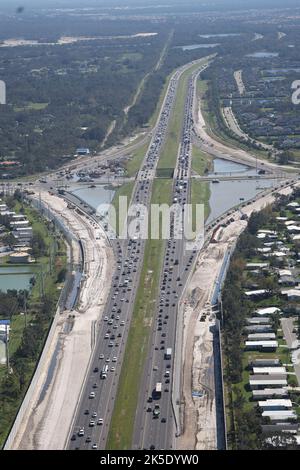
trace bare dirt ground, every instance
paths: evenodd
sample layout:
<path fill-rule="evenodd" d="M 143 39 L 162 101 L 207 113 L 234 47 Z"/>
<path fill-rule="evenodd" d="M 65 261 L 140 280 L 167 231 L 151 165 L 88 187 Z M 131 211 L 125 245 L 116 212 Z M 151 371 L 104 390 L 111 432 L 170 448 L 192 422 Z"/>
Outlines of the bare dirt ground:
<path fill-rule="evenodd" d="M 239 70 L 234 72 L 234 77 L 236 81 L 237 86 L 240 94 L 241 95 L 245 94 L 246 91 L 245 86 L 243 82 L 242 75 L 242 70 Z"/>
<path fill-rule="evenodd" d="M 13 449 L 63 449 L 73 417 L 91 355 L 94 335 L 97 323 L 101 318 L 103 308 L 109 289 L 113 266 L 112 252 L 100 227 L 95 228 L 87 218 L 73 210 L 68 209 L 66 202 L 55 196 L 51 196 L 45 192 L 42 196 L 43 201 L 49 204 L 52 211 L 59 215 L 74 235 L 82 240 L 85 254 L 85 274 L 81 290 L 77 311 L 71 311 L 75 317 L 70 324 L 69 312 L 65 312 L 60 316 L 42 373 L 22 424 L 16 437 Z M 79 258 L 78 245 L 74 244 L 74 258 Z M 49 379 L 49 370 L 51 374 Z"/>

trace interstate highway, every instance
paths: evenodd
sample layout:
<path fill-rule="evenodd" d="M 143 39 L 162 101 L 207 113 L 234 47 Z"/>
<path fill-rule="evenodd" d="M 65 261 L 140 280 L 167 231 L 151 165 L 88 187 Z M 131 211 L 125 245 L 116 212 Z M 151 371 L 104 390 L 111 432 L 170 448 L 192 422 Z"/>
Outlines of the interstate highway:
<path fill-rule="evenodd" d="M 174 448 L 175 432 L 175 425 L 172 404 L 173 373 L 181 373 L 174 370 L 174 355 L 176 334 L 178 303 L 187 280 L 196 255 L 196 250 L 186 252 L 184 240 L 170 239 L 166 245 L 163 269 L 161 274 L 159 298 L 156 309 L 156 315 L 151 340 L 151 346 L 148 355 L 139 398 L 139 405 L 137 410 L 133 443 L 133 449 L 170 449 Z M 195 90 L 195 73 L 189 81 L 185 105 L 182 135 L 174 177 L 173 186 L 173 200 L 182 206 L 189 202 L 191 165 L 191 135 L 193 124 L 192 116 Z M 160 399 L 153 399 L 152 394 L 157 382 L 162 382 L 162 393 Z M 160 415 L 157 419 L 153 415 L 153 408 L 157 403 L 160 407 Z M 165 359 L 166 348 L 172 348 L 172 356 L 170 360 Z M 171 231 L 177 227 L 174 219 L 171 223 Z"/>
<path fill-rule="evenodd" d="M 97 335 L 96 344 L 91 362 L 69 438 L 65 446 L 74 449 L 105 448 L 106 441 L 118 383 L 127 338 L 130 326 L 131 317 L 144 253 L 145 240 L 117 240 L 113 242 L 118 250 L 118 268 L 114 277 L 114 284 L 111 290 L 104 315 L 111 319 L 112 313 L 114 314 L 113 323 L 110 328 L 102 319 Z M 189 64 L 176 71 L 170 82 L 155 131 L 141 170 L 138 175 L 132 199 L 133 203 L 139 203 L 149 206 L 151 199 L 152 181 L 163 143 L 175 97 L 178 80 L 182 72 L 193 64 Z M 109 372 L 106 379 L 100 379 L 100 372 L 108 357 L 110 358 L 109 367 Z M 129 284 L 130 290 L 123 288 L 125 278 L 133 280 Z M 89 426 L 93 413 L 97 413 L 95 420 L 95 426 Z M 84 427 L 84 436 L 78 437 L 78 431 Z M 90 392 L 95 392 L 95 398 L 89 398 Z M 97 420 L 101 418 L 104 423 L 97 425 Z M 109 339 L 103 339 L 110 329 Z M 112 357 L 117 357 L 117 363 L 112 362 Z M 98 359 L 102 353 L 105 359 Z M 119 331 L 123 337 L 118 338 Z M 118 323 L 117 329 L 112 327 Z M 94 372 L 97 366 L 99 371 Z M 116 336 L 112 340 L 111 335 Z M 117 315 L 121 318 L 116 320 Z M 125 323 L 122 328 L 121 322 Z M 116 370 L 111 370 L 112 366 Z"/>

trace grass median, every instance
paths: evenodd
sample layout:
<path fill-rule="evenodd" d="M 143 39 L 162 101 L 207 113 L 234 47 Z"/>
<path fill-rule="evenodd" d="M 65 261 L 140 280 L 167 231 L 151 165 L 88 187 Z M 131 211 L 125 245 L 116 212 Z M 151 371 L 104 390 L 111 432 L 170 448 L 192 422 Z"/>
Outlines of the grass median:
<path fill-rule="evenodd" d="M 213 159 L 212 157 L 195 146 L 193 146 L 192 151 L 192 170 L 201 176 L 205 176 L 208 172 L 213 170 Z"/>
<path fill-rule="evenodd" d="M 160 158 L 158 165 L 158 169 L 167 168 L 175 168 L 176 164 L 179 146 L 181 141 L 184 113 L 184 109 L 189 79 L 192 73 L 199 68 L 199 64 L 196 64 L 187 69 L 182 75 L 179 81 L 176 95 L 175 102 L 167 132 L 166 140 Z"/>
<path fill-rule="evenodd" d="M 132 318 L 118 389 L 114 411 L 107 443 L 107 449 L 129 449 L 131 448 L 134 425 L 141 379 L 149 344 L 150 333 L 152 329 L 153 311 L 157 296 L 159 284 L 159 280 L 162 267 L 165 244 L 165 240 L 153 240 L 149 239 L 146 243 L 144 261 Z M 155 180 L 153 185 L 152 202 L 156 204 L 170 203 L 172 192 L 172 180 Z"/>

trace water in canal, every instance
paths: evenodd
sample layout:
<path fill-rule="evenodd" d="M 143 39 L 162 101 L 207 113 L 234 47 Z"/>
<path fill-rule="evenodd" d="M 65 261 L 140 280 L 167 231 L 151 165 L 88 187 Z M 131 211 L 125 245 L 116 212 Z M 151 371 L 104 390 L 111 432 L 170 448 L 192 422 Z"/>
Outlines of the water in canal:
<path fill-rule="evenodd" d="M 209 201 L 210 209 L 210 213 L 207 220 L 209 222 L 218 217 L 231 208 L 241 203 L 243 198 L 244 201 L 249 200 L 260 192 L 277 184 L 277 180 L 261 180 L 253 178 L 254 179 L 244 180 L 220 181 L 217 183 L 210 183 L 210 197 Z M 220 159 L 215 159 L 212 174 L 217 177 L 218 176 L 232 174 L 251 175 L 255 175 L 255 170 L 244 165 Z"/>
<path fill-rule="evenodd" d="M 35 274 L 34 268 L 31 266 L 0 266 L 0 290 L 4 292 L 11 289 L 21 290 L 25 289 L 29 290 L 31 286 L 30 285 L 30 280 Z"/>
<path fill-rule="evenodd" d="M 89 205 L 93 208 L 97 210 L 98 206 L 104 204 L 108 204 L 112 202 L 115 192 L 113 188 L 106 185 L 98 185 L 94 188 L 90 188 L 86 186 L 82 186 L 74 187 L 71 192 L 77 197 L 84 202 Z"/>

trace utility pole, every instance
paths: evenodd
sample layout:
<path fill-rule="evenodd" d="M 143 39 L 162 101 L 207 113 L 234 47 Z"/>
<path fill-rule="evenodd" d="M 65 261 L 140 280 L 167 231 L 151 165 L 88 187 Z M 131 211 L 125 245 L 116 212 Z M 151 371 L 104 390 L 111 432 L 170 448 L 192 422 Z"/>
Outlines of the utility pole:
<path fill-rule="evenodd" d="M 26 290 L 24 290 L 24 307 L 25 323 L 25 328 L 27 328 L 27 305 Z"/>
<path fill-rule="evenodd" d="M 7 368 L 8 374 L 10 371 L 10 365 L 9 348 L 9 344 L 8 346 L 9 340 L 9 334 L 8 330 L 9 326 L 7 323 L 6 325 L 5 331 L 6 333 L 5 343 L 6 347 L 6 358 Z"/>

